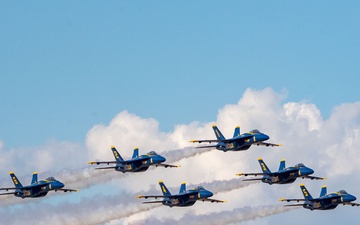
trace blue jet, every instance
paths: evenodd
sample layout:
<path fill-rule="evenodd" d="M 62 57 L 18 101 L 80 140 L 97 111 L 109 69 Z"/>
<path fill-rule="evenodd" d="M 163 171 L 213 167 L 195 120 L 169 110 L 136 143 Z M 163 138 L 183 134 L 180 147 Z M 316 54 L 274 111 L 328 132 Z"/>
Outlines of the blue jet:
<path fill-rule="evenodd" d="M 188 190 L 186 190 L 186 184 L 184 183 L 181 184 L 180 190 L 178 194 L 172 195 L 167 188 L 164 183 L 160 180 L 159 183 L 163 195 L 145 195 L 135 196 L 138 198 L 155 198 L 155 199 L 159 198 L 163 198 L 162 200 L 156 201 L 143 202 L 143 204 L 156 203 L 161 203 L 164 205 L 171 207 L 175 206 L 180 207 L 182 207 L 191 206 L 195 204 L 197 200 L 202 201 L 207 201 L 213 203 L 213 202 L 220 203 L 226 202 L 227 201 L 212 199 L 208 198 L 213 196 L 213 193 L 207 190 L 201 186 Z"/>
<path fill-rule="evenodd" d="M 37 172 L 34 172 L 33 175 L 32 179 L 31 184 L 27 186 L 23 186 L 20 182 L 19 180 L 13 172 L 10 172 L 10 175 L 15 187 L 5 188 L 0 188 L 0 190 L 8 191 L 9 190 L 15 190 L 14 192 L 6 193 L 1 193 L 0 195 L 7 195 L 12 194 L 17 197 L 26 198 L 34 198 L 43 197 L 47 195 L 49 191 L 51 191 L 76 192 L 80 190 L 72 189 L 66 189 L 62 187 L 66 186 L 61 182 L 57 180 L 53 177 L 49 177 L 43 180 L 38 181 L 38 176 Z"/>
<path fill-rule="evenodd" d="M 299 202 L 302 201 L 305 203 L 296 204 L 284 205 L 287 206 L 302 206 L 307 209 L 314 210 L 328 210 L 336 208 L 337 206 L 341 204 L 343 205 L 360 206 L 360 204 L 358 203 L 354 203 L 352 202 L 356 200 L 356 197 L 352 195 L 347 193 L 345 190 L 341 190 L 333 193 L 327 194 L 327 191 L 326 186 L 322 186 L 321 192 L 319 198 L 313 198 L 308 191 L 304 185 L 305 184 L 300 184 L 300 187 L 302 192 L 304 196 L 304 199 L 287 199 L 283 198 L 279 200 L 288 202 L 293 201 Z"/>
<path fill-rule="evenodd" d="M 327 178 L 325 178 L 312 176 L 309 176 L 315 172 L 311 168 L 307 167 L 302 163 L 299 163 L 294 166 L 285 168 L 285 160 L 283 159 L 280 163 L 279 170 L 276 172 L 271 172 L 265 163 L 260 157 L 258 161 L 263 172 L 261 173 L 240 173 L 235 175 L 242 176 L 264 176 L 261 178 L 245 179 L 242 181 L 248 181 L 259 180 L 265 183 L 272 184 L 285 184 L 292 183 L 298 178 L 305 178 L 313 180 L 323 180 Z"/>
<path fill-rule="evenodd" d="M 162 156 L 158 155 L 155 151 L 151 151 L 144 155 L 139 155 L 139 149 L 135 147 L 133 154 L 132 159 L 128 160 L 124 160 L 114 146 L 111 146 L 111 149 L 115 158 L 115 161 L 104 161 L 88 162 L 88 164 L 97 164 L 95 165 L 104 164 L 116 164 L 115 166 L 95 168 L 96 169 L 114 169 L 117 171 L 124 172 L 122 173 L 129 172 L 143 172 L 147 170 L 150 166 L 154 166 L 156 167 L 161 166 L 166 168 L 169 167 L 171 168 L 176 167 L 180 167 L 176 165 L 162 164 L 167 160 Z"/>
<path fill-rule="evenodd" d="M 260 145 L 268 147 L 269 146 L 283 146 L 280 144 L 275 144 L 263 142 L 269 139 L 269 136 L 265 134 L 260 132 L 259 130 L 255 129 L 247 133 L 240 134 L 240 126 L 236 127 L 234 133 L 233 138 L 226 139 L 215 124 L 213 124 L 212 127 L 215 133 L 216 139 L 196 140 L 192 140 L 189 142 L 196 143 L 209 142 L 207 143 L 217 142 L 217 145 L 212 145 L 200 146 L 196 148 L 210 148 L 214 147 L 218 150 L 225 151 L 223 152 L 230 151 L 240 151 L 250 149 L 251 145 L 255 145 L 259 146 Z"/>

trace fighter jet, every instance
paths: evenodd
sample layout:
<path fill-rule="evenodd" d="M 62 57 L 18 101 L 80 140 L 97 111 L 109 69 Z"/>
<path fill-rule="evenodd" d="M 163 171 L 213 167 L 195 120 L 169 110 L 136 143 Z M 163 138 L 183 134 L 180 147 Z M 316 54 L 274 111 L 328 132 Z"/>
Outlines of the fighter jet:
<path fill-rule="evenodd" d="M 187 191 L 186 188 L 186 184 L 184 183 L 181 184 L 180 190 L 178 194 L 172 195 L 167 188 L 164 183 L 160 180 L 159 183 L 163 195 L 140 195 L 135 197 L 138 198 L 146 198 L 144 199 L 151 198 L 162 198 L 162 200 L 155 201 L 143 202 L 143 204 L 156 203 L 161 203 L 170 207 L 176 206 L 178 207 L 182 207 L 191 206 L 195 204 L 197 200 L 202 201 L 207 201 L 213 203 L 213 202 L 220 203 L 226 202 L 227 201 L 212 199 L 208 198 L 213 196 L 213 193 L 200 186 L 196 188 L 191 189 Z"/>
<path fill-rule="evenodd" d="M 210 148 L 214 147 L 218 150 L 225 151 L 223 152 L 230 151 L 240 151 L 250 149 L 251 145 L 255 145 L 259 146 L 260 145 L 268 147 L 269 146 L 283 146 L 280 144 L 275 144 L 263 142 L 269 139 L 269 136 L 263 133 L 256 129 L 252 130 L 248 133 L 240 134 L 240 126 L 236 127 L 234 133 L 233 138 L 226 139 L 215 124 L 213 124 L 212 127 L 215 133 L 216 139 L 195 140 L 191 140 L 192 143 L 196 143 L 209 142 L 207 143 L 217 142 L 217 144 L 215 145 L 198 146 L 197 148 Z"/>
<path fill-rule="evenodd" d="M 299 163 L 294 166 L 285 168 L 285 160 L 283 159 L 280 163 L 279 170 L 276 172 L 271 172 L 265 163 L 260 157 L 258 161 L 263 172 L 261 173 L 239 173 L 235 175 L 242 176 L 264 176 L 261 178 L 245 179 L 242 181 L 246 181 L 259 180 L 265 183 L 272 184 L 285 184 L 292 183 L 298 178 L 303 178 L 314 180 L 323 180 L 326 178 L 311 176 L 309 175 L 314 173 L 314 171 L 310 168 L 306 167 L 303 163 Z"/>
<path fill-rule="evenodd" d="M 285 202 L 295 201 L 297 202 L 304 201 L 304 203 L 296 204 L 284 205 L 287 206 L 302 206 L 307 209 L 314 210 L 328 210 L 336 208 L 337 206 L 341 204 L 343 205 L 360 206 L 360 204 L 351 202 L 356 200 L 356 197 L 352 195 L 347 193 L 345 190 L 341 190 L 333 193 L 327 194 L 327 191 L 326 186 L 322 186 L 321 192 L 319 198 L 313 198 L 308 191 L 304 185 L 305 184 L 300 184 L 300 187 L 304 196 L 304 199 L 287 199 L 283 198 L 279 200 L 282 201 L 287 201 Z"/>
<path fill-rule="evenodd" d="M 72 189 L 66 189 L 62 187 L 66 186 L 61 182 L 57 180 L 53 177 L 49 177 L 43 180 L 38 181 L 38 176 L 37 172 L 34 172 L 33 175 L 32 179 L 31 184 L 27 186 L 23 186 L 13 172 L 10 172 L 10 175 L 15 186 L 15 187 L 4 188 L 0 188 L 0 190 L 8 191 L 11 190 L 15 190 L 14 192 L 6 193 L 1 193 L 0 195 L 7 195 L 12 194 L 17 197 L 26 198 L 32 198 L 43 197 L 47 195 L 49 191 L 53 191 L 76 192 L 80 190 Z"/>
<path fill-rule="evenodd" d="M 88 162 L 88 164 L 97 164 L 95 165 L 104 164 L 116 164 L 115 166 L 95 168 L 96 169 L 114 169 L 117 171 L 124 172 L 122 173 L 129 172 L 143 172 L 147 170 L 150 166 L 154 166 L 156 167 L 161 166 L 166 168 L 168 167 L 172 168 L 173 167 L 180 167 L 176 165 L 162 164 L 167 160 L 162 156 L 158 155 L 155 151 L 151 151 L 144 155 L 139 155 L 139 149 L 135 147 L 133 154 L 132 159 L 128 160 L 124 160 L 114 146 L 110 146 L 116 161 L 96 161 Z"/>

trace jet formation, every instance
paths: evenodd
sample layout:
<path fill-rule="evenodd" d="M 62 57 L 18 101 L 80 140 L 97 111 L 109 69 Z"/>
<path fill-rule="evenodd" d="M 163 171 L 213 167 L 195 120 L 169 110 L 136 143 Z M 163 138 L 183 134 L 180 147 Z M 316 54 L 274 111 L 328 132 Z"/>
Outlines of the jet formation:
<path fill-rule="evenodd" d="M 266 142 L 270 137 L 256 129 L 254 129 L 249 132 L 241 134 L 239 126 L 235 127 L 233 138 L 226 139 L 217 126 L 213 123 L 212 127 L 215 133 L 216 139 L 191 140 L 190 142 L 197 143 L 217 143 L 214 145 L 201 145 L 196 148 L 215 148 L 224 152 L 231 151 L 241 151 L 249 149 L 252 145 L 269 147 L 282 146 L 281 144 L 275 144 Z M 112 169 L 121 173 L 132 172 L 146 172 L 151 166 L 156 167 L 175 168 L 180 166 L 169 164 L 165 164 L 166 158 L 153 151 L 143 155 L 139 155 L 139 147 L 135 148 L 131 159 L 125 160 L 123 158 L 114 146 L 110 147 L 115 160 L 105 161 L 94 161 L 88 162 L 88 164 L 95 165 L 107 164 L 112 166 L 96 167 L 95 170 Z M 152 198 L 156 200 L 152 201 L 146 201 L 142 204 L 161 204 L 171 207 L 186 207 L 194 205 L 198 201 L 216 203 L 223 203 L 227 201 L 211 198 L 213 193 L 201 186 L 186 190 L 186 183 L 182 183 L 178 194 L 172 194 L 160 179 L 159 184 L 162 195 L 142 195 L 136 196 L 136 198 L 145 199 Z M 280 161 L 280 165 L 278 171 L 272 173 L 261 157 L 257 159 L 263 172 L 238 173 L 237 176 L 262 176 L 258 178 L 243 179 L 242 181 L 252 181 L 257 180 L 269 184 L 288 184 L 292 183 L 298 178 L 316 180 L 323 180 L 326 178 L 313 176 L 314 170 L 301 163 L 286 168 L 284 159 Z M 22 185 L 14 173 L 10 171 L 10 175 L 15 187 L 10 187 L 0 188 L 0 191 L 6 191 L 0 195 L 12 195 L 23 198 L 36 198 L 46 196 L 50 191 L 77 192 L 77 189 L 66 189 L 64 184 L 53 177 L 49 177 L 39 181 L 37 172 L 33 173 L 31 184 L 26 186 Z M 303 194 L 304 198 L 294 199 L 289 199 L 283 198 L 279 200 L 287 202 L 296 201 L 301 203 L 285 205 L 286 207 L 293 206 L 301 206 L 307 209 L 314 210 L 328 210 L 336 208 L 340 204 L 345 205 L 360 206 L 360 203 L 354 203 L 356 197 L 348 193 L 344 190 L 328 194 L 325 186 L 322 187 L 319 198 L 313 198 L 302 183 L 300 187 Z"/>

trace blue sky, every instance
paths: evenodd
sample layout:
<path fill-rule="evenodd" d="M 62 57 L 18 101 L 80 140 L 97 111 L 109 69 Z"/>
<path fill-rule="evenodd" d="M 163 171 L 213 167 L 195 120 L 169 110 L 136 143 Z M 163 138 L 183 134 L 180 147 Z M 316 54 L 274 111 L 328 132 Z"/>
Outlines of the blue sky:
<path fill-rule="evenodd" d="M 33 149 L 55 140 L 85 145 L 87 133 L 97 124 L 109 124 L 117 114 L 125 110 L 142 118 L 153 118 L 158 121 L 161 132 L 172 132 L 177 124 L 189 124 L 194 121 L 205 123 L 218 120 L 218 111 L 228 104 L 236 104 L 247 89 L 262 90 L 269 87 L 277 93 L 286 95 L 285 102 L 312 103 L 319 109 L 323 118 L 329 118 L 334 108 L 345 103 L 359 102 L 360 19 L 358 1 L 286 1 L 86 1 L 17 2 L 1 1 L 0 6 L 0 138 L 6 151 L 13 149 Z M 254 128 L 249 125 L 245 130 Z M 231 127 L 239 124 L 227 124 Z"/>
<path fill-rule="evenodd" d="M 175 124 L 213 120 L 217 109 L 227 103 L 235 103 L 247 87 L 258 89 L 270 87 L 280 92 L 286 89 L 289 100 L 305 100 L 317 104 L 325 117 L 329 115 L 333 107 L 343 102 L 351 102 L 359 100 L 359 92 L 355 91 L 359 82 L 359 29 L 358 2 L 350 1 L 340 4 L 334 1 L 285 1 L 269 2 L 229 1 L 221 4 L 216 1 L 147 2 L 139 1 L 109 1 L 100 3 L 96 1 L 29 2 L 15 3 L 7 1 L 0 3 L 2 11 L 0 16 L 1 42 L 0 63 L 1 67 L 0 112 L 0 137 L 8 147 L 40 144 L 51 138 L 82 142 L 86 132 L 94 123 L 106 123 L 116 114 L 125 109 L 140 116 L 156 118 L 163 130 L 170 131 Z"/>

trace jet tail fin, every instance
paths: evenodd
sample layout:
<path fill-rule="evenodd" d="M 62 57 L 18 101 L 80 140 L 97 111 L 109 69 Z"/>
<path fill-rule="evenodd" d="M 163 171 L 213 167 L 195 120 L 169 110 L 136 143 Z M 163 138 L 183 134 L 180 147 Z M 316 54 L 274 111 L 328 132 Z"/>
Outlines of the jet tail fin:
<path fill-rule="evenodd" d="M 186 192 L 186 184 L 187 183 L 183 182 L 180 187 L 179 193 L 183 193 Z"/>
<path fill-rule="evenodd" d="M 171 194 L 165 185 L 161 180 L 159 180 L 159 184 L 162 192 L 164 196 L 171 196 Z"/>
<path fill-rule="evenodd" d="M 265 163 L 260 157 L 258 160 L 258 161 L 263 172 L 263 173 L 267 174 L 271 173 L 271 172 Z"/>
<path fill-rule="evenodd" d="M 304 185 L 305 184 L 300 184 L 300 187 L 304 196 L 305 199 L 307 200 L 314 199 L 312 197 Z"/>
<path fill-rule="evenodd" d="M 139 155 L 139 151 L 138 147 L 136 147 L 133 152 L 132 159 L 137 158 Z"/>
<path fill-rule="evenodd" d="M 279 170 L 280 171 L 285 169 L 285 159 L 282 159 L 280 163 Z"/>
<path fill-rule="evenodd" d="M 114 146 L 111 146 L 111 149 L 115 158 L 117 162 L 123 162 L 124 161 L 120 154 L 119 153 Z"/>
<path fill-rule="evenodd" d="M 16 188 L 22 188 L 23 186 L 17 178 L 15 174 L 12 172 L 10 172 L 10 175 L 14 184 Z"/>
<path fill-rule="evenodd" d="M 218 128 L 214 123 L 212 126 L 212 127 L 215 133 L 217 140 L 225 140 L 225 138 Z"/>
<path fill-rule="evenodd" d="M 36 172 L 34 172 L 32 178 L 31 184 L 33 184 L 38 182 L 38 173 Z"/>
<path fill-rule="evenodd" d="M 240 136 L 240 128 L 241 127 L 237 126 L 234 131 L 234 135 L 233 136 L 234 138 L 238 136 Z"/>
<path fill-rule="evenodd" d="M 324 186 L 322 186 L 321 193 L 320 192 L 320 197 L 322 197 L 326 195 L 327 193 L 327 188 L 324 184 Z"/>

